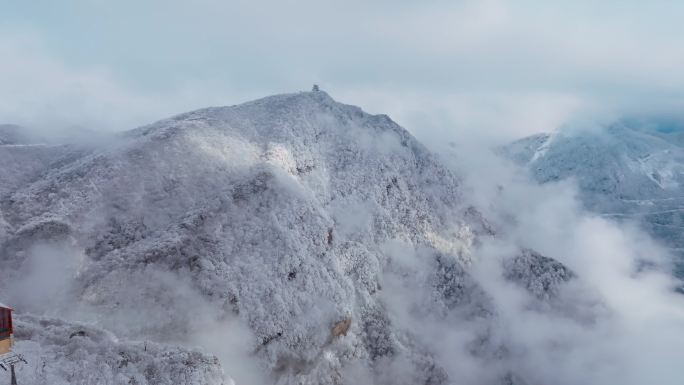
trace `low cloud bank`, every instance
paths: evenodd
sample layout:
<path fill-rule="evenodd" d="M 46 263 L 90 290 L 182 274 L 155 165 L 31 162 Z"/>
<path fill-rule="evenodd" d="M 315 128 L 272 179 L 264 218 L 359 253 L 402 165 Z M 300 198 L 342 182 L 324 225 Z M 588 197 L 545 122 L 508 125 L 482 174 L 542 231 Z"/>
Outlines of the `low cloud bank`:
<path fill-rule="evenodd" d="M 509 349 L 503 362 L 520 376 L 519 384 L 642 384 L 647 383 L 678 384 L 684 375 L 678 357 L 684 338 L 684 296 L 674 291 L 679 282 L 671 275 L 672 256 L 659 244 L 634 226 L 618 223 L 585 211 L 577 198 L 577 187 L 570 181 L 538 185 L 524 171 L 497 157 L 485 139 L 473 144 L 462 137 L 449 145 L 438 148 L 444 158 L 464 176 L 467 193 L 497 229 L 497 236 L 486 240 L 477 251 L 472 268 L 473 274 L 494 301 L 499 325 L 495 339 L 505 342 Z M 520 247 L 528 247 L 559 261 L 576 273 L 578 278 L 571 285 L 564 285 L 556 305 L 540 310 L 529 293 L 503 278 L 502 263 L 513 256 Z M 463 345 L 448 337 L 466 334 L 462 325 L 449 324 L 426 331 L 428 338 L 434 341 L 446 366 L 453 369 L 453 379 L 464 379 L 464 384 L 477 383 L 491 372 L 492 366 L 472 364 L 472 356 L 463 353 Z"/>

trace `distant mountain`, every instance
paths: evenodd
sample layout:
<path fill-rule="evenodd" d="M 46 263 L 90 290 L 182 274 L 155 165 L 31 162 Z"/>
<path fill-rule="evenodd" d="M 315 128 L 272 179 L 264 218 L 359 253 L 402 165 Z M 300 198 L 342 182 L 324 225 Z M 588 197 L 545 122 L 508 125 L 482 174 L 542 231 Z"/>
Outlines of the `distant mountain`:
<path fill-rule="evenodd" d="M 26 135 L 25 136 L 24 130 L 21 126 L 9 124 L 0 124 L 0 145 L 26 144 L 30 141 Z"/>
<path fill-rule="evenodd" d="M 678 257 L 678 275 L 684 278 L 684 128 L 675 121 L 642 120 L 631 119 L 605 126 L 589 128 L 567 128 L 551 134 L 540 134 L 521 139 L 505 147 L 503 151 L 506 156 L 527 167 L 538 182 L 544 183 L 567 179 L 575 180 L 579 188 L 580 198 L 588 209 L 600 214 L 621 220 L 634 221 L 650 234 L 671 249 L 672 253 Z"/>
<path fill-rule="evenodd" d="M 277 383 L 318 384 L 366 383 L 389 384 L 450 384 L 460 382 L 446 373 L 449 364 L 389 306 L 399 299 L 419 318 L 454 325 L 471 324 L 465 342 L 474 358 L 491 367 L 485 384 L 523 384 L 524 375 L 504 338 L 497 338 L 497 310 L 490 296 L 468 270 L 477 244 L 497 231 L 462 197 L 460 178 L 386 115 L 369 115 L 357 107 L 339 103 L 320 91 L 273 96 L 236 106 L 211 108 L 185 113 L 126 133 L 104 145 L 86 148 L 70 145 L 34 148 L 17 153 L 14 147 L 0 146 L 0 156 L 5 158 L 0 201 L 0 290 L 19 313 L 34 312 L 95 324 L 126 340 L 148 339 L 169 344 L 197 344 L 195 336 L 227 320 L 238 319 L 249 328 L 251 358 Z M 518 256 L 510 255 L 510 273 L 503 277 L 530 292 L 531 300 L 545 303 L 559 300 L 557 292 L 575 276 L 556 261 L 522 249 Z M 174 383 L 131 375 L 131 383 Z M 25 335 L 30 340 L 18 344 L 24 349 L 46 341 Z M 141 366 L 146 355 L 139 351 L 128 353 Z M 400 295 L 398 286 L 411 288 L 409 296 Z M 211 361 L 201 371 L 215 373 Z M 111 349 L 104 349 L 104 359 L 110 358 Z M 191 362 L 203 366 L 204 358 Z M 59 365 L 59 359 L 43 365 Z"/>

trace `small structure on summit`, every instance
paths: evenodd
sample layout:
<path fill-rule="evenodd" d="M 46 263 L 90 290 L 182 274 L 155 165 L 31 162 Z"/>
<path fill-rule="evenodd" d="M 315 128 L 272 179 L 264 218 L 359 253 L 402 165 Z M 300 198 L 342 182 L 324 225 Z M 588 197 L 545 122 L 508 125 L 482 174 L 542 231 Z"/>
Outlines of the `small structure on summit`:
<path fill-rule="evenodd" d="M 11 384 L 16 385 L 17 383 L 15 371 L 15 365 L 22 362 L 27 363 L 23 356 L 12 351 L 14 341 L 13 336 L 12 308 L 1 303 L 0 304 L 0 368 L 6 371 L 9 369 L 11 373 Z"/>
<path fill-rule="evenodd" d="M 316 84 L 314 84 L 312 88 L 312 92 L 316 92 L 320 91 L 320 89 L 318 85 Z"/>

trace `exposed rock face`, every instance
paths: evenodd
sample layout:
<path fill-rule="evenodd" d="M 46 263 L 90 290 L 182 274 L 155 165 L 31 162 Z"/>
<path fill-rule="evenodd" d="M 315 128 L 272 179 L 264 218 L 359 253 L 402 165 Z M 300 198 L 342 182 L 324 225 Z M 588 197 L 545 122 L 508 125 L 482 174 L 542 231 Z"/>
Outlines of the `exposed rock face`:
<path fill-rule="evenodd" d="M 331 333 L 333 337 L 346 336 L 347 333 L 351 325 L 352 320 L 351 318 L 347 318 L 343 320 L 336 323 L 333 328 Z"/>

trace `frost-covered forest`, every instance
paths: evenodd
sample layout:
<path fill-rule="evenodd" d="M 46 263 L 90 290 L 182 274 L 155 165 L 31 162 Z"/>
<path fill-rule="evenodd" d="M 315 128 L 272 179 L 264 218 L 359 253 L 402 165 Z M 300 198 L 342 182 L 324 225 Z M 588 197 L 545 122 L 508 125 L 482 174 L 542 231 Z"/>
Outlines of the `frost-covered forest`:
<path fill-rule="evenodd" d="M 629 245 L 631 233 L 604 219 L 588 219 L 566 199 L 572 212 L 558 214 L 570 221 L 593 221 L 561 235 L 564 254 L 528 234 L 546 234 L 552 242 L 557 235 L 528 229 L 534 211 L 518 211 L 525 202 L 520 195 L 540 194 L 544 187 L 522 187 L 503 179 L 487 202 L 474 198 L 468 175 L 462 175 L 441 155 L 434 154 L 386 115 L 371 115 L 354 106 L 338 103 L 321 90 L 272 96 L 236 106 L 209 108 L 182 114 L 96 142 L 62 143 L 44 142 L 17 126 L 3 126 L 0 150 L 2 166 L 0 294 L 16 309 L 16 348 L 30 363 L 16 367 L 23 384 L 355 384 L 569 384 L 601 376 L 610 377 L 634 365 L 630 358 L 621 357 L 621 344 L 643 324 L 623 315 L 633 309 L 618 301 L 611 287 L 639 291 L 644 284 L 643 300 L 682 301 L 668 291 L 673 282 L 659 269 L 631 271 L 629 267 L 644 255 L 632 252 L 609 259 L 587 242 L 585 232 L 597 225 L 610 234 L 603 242 Z M 607 286 L 594 273 L 612 264 L 628 269 L 605 275 Z M 607 339 L 598 351 L 588 342 L 599 337 Z M 599 261 L 591 270 L 579 255 Z M 663 261 L 651 255 L 646 260 L 656 267 Z M 594 374 L 579 370 L 588 365 L 597 365 Z M 660 253 L 659 245 L 648 243 L 651 252 Z M 557 372 L 566 372 L 564 380 L 553 380 Z M 643 280 L 658 282 L 646 288 Z"/>

